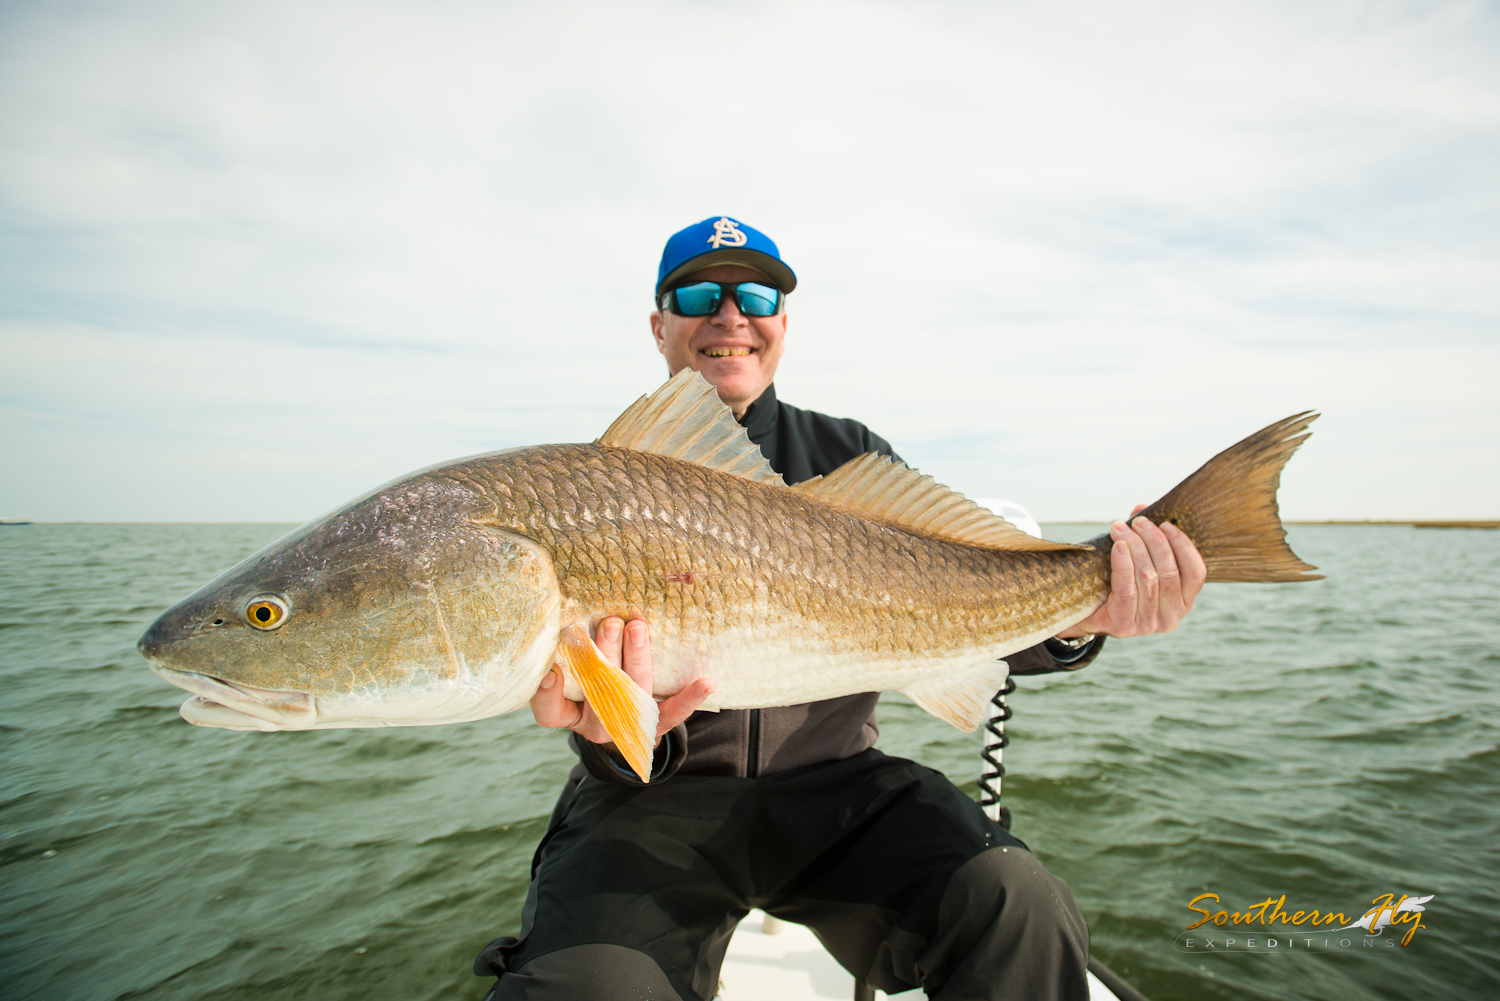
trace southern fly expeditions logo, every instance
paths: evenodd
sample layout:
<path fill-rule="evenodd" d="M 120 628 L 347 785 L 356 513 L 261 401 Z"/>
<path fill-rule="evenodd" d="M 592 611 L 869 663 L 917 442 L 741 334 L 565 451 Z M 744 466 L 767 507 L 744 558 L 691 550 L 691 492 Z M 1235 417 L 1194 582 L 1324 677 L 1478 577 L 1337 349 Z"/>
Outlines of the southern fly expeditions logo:
<path fill-rule="evenodd" d="M 1388 893 L 1373 898 L 1373 906 L 1352 922 L 1345 912 L 1319 909 L 1286 911 L 1286 895 L 1256 903 L 1241 912 L 1220 907 L 1220 895 L 1210 892 L 1193 897 L 1186 906 L 1200 917 L 1186 926 L 1188 930 L 1177 938 L 1173 948 L 1180 952 L 1205 953 L 1233 953 L 1305 952 L 1387 954 L 1410 945 L 1418 930 L 1429 927 L 1422 920 L 1428 903 L 1435 895 L 1413 897 Z"/>
<path fill-rule="evenodd" d="M 727 217 L 722 217 L 713 224 L 714 234 L 707 240 L 715 250 L 723 247 L 737 247 L 745 245 L 748 239 L 747 234 L 740 230 L 735 222 Z"/>

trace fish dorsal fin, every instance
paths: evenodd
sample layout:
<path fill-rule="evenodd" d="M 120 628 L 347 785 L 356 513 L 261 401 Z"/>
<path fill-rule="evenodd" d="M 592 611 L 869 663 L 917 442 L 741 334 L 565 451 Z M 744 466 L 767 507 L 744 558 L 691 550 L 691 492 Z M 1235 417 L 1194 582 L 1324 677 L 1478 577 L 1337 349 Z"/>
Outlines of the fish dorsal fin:
<path fill-rule="evenodd" d="M 1052 542 L 1030 536 L 992 512 L 900 462 L 876 453 L 866 453 L 840 466 L 827 476 L 798 483 L 793 489 L 849 509 L 865 517 L 873 517 L 920 534 L 935 536 L 973 546 L 999 550 L 1051 551 L 1081 548 L 1069 544 Z"/>
<path fill-rule="evenodd" d="M 598 440 L 598 444 L 653 453 L 689 462 L 759 482 L 785 485 L 781 476 L 773 470 L 710 383 L 694 370 L 684 369 L 651 394 L 635 401 Z"/>

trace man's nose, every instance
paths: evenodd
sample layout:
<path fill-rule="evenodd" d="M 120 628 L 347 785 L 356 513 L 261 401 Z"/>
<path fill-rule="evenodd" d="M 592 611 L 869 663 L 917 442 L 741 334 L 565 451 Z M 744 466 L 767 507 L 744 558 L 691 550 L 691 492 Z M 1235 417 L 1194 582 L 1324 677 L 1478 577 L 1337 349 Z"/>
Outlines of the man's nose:
<path fill-rule="evenodd" d="M 733 294 L 727 294 L 722 299 L 719 307 L 712 319 L 720 324 L 732 326 L 746 320 L 743 313 L 739 310 L 736 298 Z"/>

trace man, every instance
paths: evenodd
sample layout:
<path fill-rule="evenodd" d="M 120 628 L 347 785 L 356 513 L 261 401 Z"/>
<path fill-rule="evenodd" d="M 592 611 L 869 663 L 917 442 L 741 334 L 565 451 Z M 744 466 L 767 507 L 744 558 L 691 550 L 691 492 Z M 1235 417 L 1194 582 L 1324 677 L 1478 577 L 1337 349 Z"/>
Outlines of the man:
<path fill-rule="evenodd" d="M 652 781 L 645 786 L 615 753 L 590 706 L 567 700 L 554 670 L 532 701 L 541 725 L 569 729 L 580 758 L 536 855 L 521 937 L 497 939 L 479 955 L 475 972 L 499 974 L 491 999 L 713 998 L 723 954 L 736 923 L 751 907 L 812 927 L 839 962 L 870 986 L 892 993 L 923 987 L 932 998 L 1087 998 L 1088 931 L 1064 883 L 1047 873 L 1028 851 L 939 773 L 874 750 L 876 692 L 772 709 L 695 712 L 713 688 L 707 677 L 662 702 Z M 788 484 L 823 475 L 865 451 L 893 454 L 888 444 L 859 423 L 801 410 L 778 401 L 772 383 L 786 343 L 786 297 L 797 281 L 772 241 L 740 221 L 720 216 L 686 228 L 668 240 L 659 269 L 651 331 L 672 375 L 687 366 L 703 374 Z M 1096 657 L 1104 638 L 1171 630 L 1189 610 L 1206 574 L 1197 550 L 1175 526 L 1114 524 L 1112 595 L 1104 607 L 1059 637 L 1007 658 L 1014 674 L 1078 669 Z M 646 623 L 610 618 L 595 630 L 600 649 L 650 692 L 651 654 Z"/>

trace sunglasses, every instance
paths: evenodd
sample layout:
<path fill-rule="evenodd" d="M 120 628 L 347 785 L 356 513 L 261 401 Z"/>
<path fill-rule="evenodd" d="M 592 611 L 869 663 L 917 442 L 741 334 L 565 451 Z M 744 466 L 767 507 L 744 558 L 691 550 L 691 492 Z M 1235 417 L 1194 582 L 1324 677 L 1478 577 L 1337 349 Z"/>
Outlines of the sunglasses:
<path fill-rule="evenodd" d="M 742 314 L 753 317 L 768 317 L 776 314 L 780 306 L 782 293 L 776 288 L 756 282 L 742 282 L 728 285 L 705 281 L 682 286 L 663 294 L 663 306 L 680 315 L 693 317 L 713 315 L 718 311 L 726 289 L 732 289 L 737 306 Z"/>

